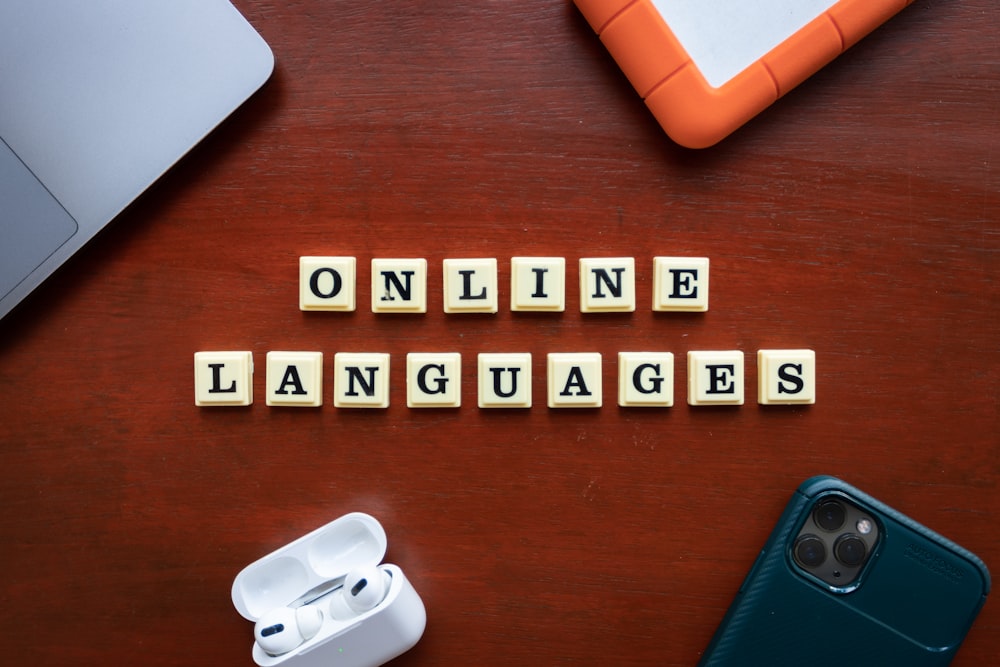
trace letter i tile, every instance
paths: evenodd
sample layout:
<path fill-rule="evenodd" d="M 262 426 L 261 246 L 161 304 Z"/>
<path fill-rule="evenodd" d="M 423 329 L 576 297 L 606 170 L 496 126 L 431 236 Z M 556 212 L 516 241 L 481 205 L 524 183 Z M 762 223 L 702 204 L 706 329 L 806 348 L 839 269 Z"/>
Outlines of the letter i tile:
<path fill-rule="evenodd" d="M 565 257 L 512 257 L 510 262 L 511 272 L 511 311 L 544 311 L 563 312 L 565 308 Z"/>

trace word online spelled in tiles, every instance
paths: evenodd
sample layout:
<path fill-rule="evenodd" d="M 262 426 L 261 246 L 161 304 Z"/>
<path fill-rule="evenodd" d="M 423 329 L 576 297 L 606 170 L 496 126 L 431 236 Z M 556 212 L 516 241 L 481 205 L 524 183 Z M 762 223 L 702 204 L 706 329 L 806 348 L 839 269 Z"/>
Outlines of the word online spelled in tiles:
<path fill-rule="evenodd" d="M 766 349 L 757 352 L 758 403 L 765 405 L 800 405 L 815 403 L 816 363 L 813 349 Z M 194 354 L 195 403 L 199 406 L 245 406 L 253 403 L 253 354 L 249 351 L 201 351 Z M 266 360 L 266 405 L 317 408 L 323 405 L 324 354 L 318 351 L 269 351 Z M 370 352 L 337 352 L 333 359 L 333 405 L 338 408 L 388 408 L 390 397 L 390 354 Z M 594 352 L 559 352 L 546 354 L 546 401 L 549 408 L 598 408 L 603 406 L 602 354 Z M 687 404 L 694 406 L 744 404 L 744 354 L 741 350 L 687 351 Z M 406 403 L 409 408 L 457 408 L 461 406 L 462 354 L 455 352 L 409 352 L 405 364 Z M 618 405 L 625 407 L 671 407 L 674 403 L 674 354 L 668 351 L 618 352 Z M 528 353 L 478 353 L 476 376 L 479 408 L 532 408 L 532 354 Z M 300 262 L 300 309 L 305 310 L 354 311 L 355 305 L 356 262 L 354 257 L 301 257 Z M 579 261 L 581 311 L 586 312 L 629 312 L 635 309 L 634 258 L 586 258 Z M 379 313 L 426 313 L 426 259 L 372 259 L 372 311 Z M 655 257 L 653 310 L 704 311 L 708 308 L 708 258 Z M 516 257 L 511 259 L 511 309 L 563 311 L 565 306 L 565 259 L 554 257 Z M 444 259 L 444 312 L 498 312 L 496 259 Z"/>
<path fill-rule="evenodd" d="M 301 257 L 299 269 L 299 306 L 303 311 L 355 311 L 356 257 Z M 630 256 L 609 258 L 583 258 L 579 260 L 580 311 L 585 312 L 631 312 L 636 309 L 635 262 Z M 376 259 L 371 260 L 371 311 L 377 313 L 427 313 L 427 259 Z M 705 258 L 655 257 L 653 261 L 653 292 L 652 309 L 656 311 L 708 311 L 709 260 Z M 493 258 L 443 260 L 443 308 L 445 313 L 497 313 L 499 305 L 497 260 Z M 510 260 L 510 308 L 514 311 L 565 311 L 565 257 L 515 257 Z"/>

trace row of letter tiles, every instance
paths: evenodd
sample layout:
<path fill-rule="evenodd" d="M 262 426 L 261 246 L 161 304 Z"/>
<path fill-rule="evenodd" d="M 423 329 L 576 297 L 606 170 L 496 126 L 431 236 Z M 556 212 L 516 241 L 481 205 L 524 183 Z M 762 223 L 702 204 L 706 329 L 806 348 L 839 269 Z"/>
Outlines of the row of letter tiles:
<path fill-rule="evenodd" d="M 356 257 L 303 256 L 299 264 L 299 308 L 304 311 L 356 311 Z M 636 309 L 635 262 L 631 257 L 585 258 L 579 260 L 580 312 L 632 312 Z M 371 311 L 378 313 L 427 313 L 427 260 L 422 258 L 404 259 L 371 259 Z M 709 262 L 708 258 L 653 257 L 653 311 L 703 312 L 708 310 L 709 284 Z M 497 260 L 493 258 L 443 259 L 443 308 L 445 313 L 497 313 L 499 305 Z M 565 257 L 513 257 L 510 261 L 510 308 L 514 311 L 565 311 Z"/>
<path fill-rule="evenodd" d="M 200 406 L 245 406 L 253 403 L 253 359 L 250 351 L 203 351 L 194 354 L 195 405 Z M 815 352 L 807 349 L 758 350 L 758 403 L 765 405 L 813 404 L 816 396 Z M 323 404 L 323 352 L 270 351 L 266 361 L 266 404 L 270 406 L 319 407 Z M 339 408 L 385 408 L 389 406 L 390 355 L 386 353 L 339 353 L 333 356 L 333 404 Z M 624 407 L 672 407 L 674 400 L 674 355 L 669 352 L 619 352 L 618 357 L 618 405 Z M 688 405 L 744 405 L 744 353 L 740 351 L 688 351 Z M 460 353 L 408 353 L 406 359 L 406 395 L 409 408 L 458 408 L 461 404 L 462 359 Z M 602 356 L 598 353 L 548 353 L 547 358 L 547 405 L 551 408 L 602 408 Z M 483 408 L 532 408 L 532 357 L 530 353 L 479 353 L 478 358 L 478 407 Z"/>

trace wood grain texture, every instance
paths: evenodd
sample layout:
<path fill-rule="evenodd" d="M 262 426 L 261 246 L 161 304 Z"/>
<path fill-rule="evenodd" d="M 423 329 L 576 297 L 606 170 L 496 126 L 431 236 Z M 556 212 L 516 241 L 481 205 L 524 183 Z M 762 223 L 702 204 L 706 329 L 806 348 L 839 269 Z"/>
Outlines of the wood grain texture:
<path fill-rule="evenodd" d="M 277 70 L 267 86 L 0 326 L 0 535 L 0 626 L 6 654 L 31 665 L 250 665 L 251 626 L 232 609 L 231 580 L 244 565 L 344 513 L 365 510 L 381 520 L 389 537 L 388 560 L 402 566 L 427 604 L 429 626 L 421 642 L 393 665 L 693 665 L 792 491 L 811 474 L 837 474 L 1000 566 L 1000 443 L 998 439 L 998 323 L 1000 27 L 990 0 L 918 1 L 719 146 L 697 153 L 672 145 L 569 2 L 400 0 L 392 3 L 240 0 L 236 3 L 274 48 Z M 281 349 L 389 352 L 395 372 L 387 410 L 279 409 L 263 405 L 263 355 Z M 756 406 L 755 350 L 770 347 L 816 349 L 819 397 L 815 406 L 766 409 Z M 247 409 L 203 409 L 193 404 L 192 353 L 212 349 L 253 350 L 257 401 Z M 684 403 L 685 352 L 696 349 L 741 349 L 747 353 L 747 404 L 738 408 L 691 408 Z M 677 404 L 671 409 L 619 409 L 614 402 L 618 350 L 666 349 L 677 354 Z M 426 257 L 430 265 L 428 314 L 378 317 L 368 310 L 367 264 L 372 257 Z M 297 307 L 297 257 L 352 254 L 360 262 L 357 313 L 301 313 Z M 632 314 L 580 314 L 574 269 L 585 256 L 635 256 L 639 308 Z M 594 411 L 544 408 L 544 354 L 595 351 L 604 354 L 605 406 Z M 655 255 L 706 256 L 712 260 L 711 310 L 702 314 L 652 313 L 649 305 Z M 475 406 L 475 354 L 508 350 L 534 354 L 534 409 L 482 411 Z M 402 368 L 408 351 L 455 351 L 463 353 L 463 406 L 456 410 L 408 410 Z M 510 256 L 563 255 L 568 265 L 566 313 L 512 313 L 505 303 Z M 447 257 L 497 257 L 502 305 L 496 316 L 442 313 L 440 261 Z M 990 665 L 1000 653 L 1000 605 L 989 600 L 955 665 Z"/>

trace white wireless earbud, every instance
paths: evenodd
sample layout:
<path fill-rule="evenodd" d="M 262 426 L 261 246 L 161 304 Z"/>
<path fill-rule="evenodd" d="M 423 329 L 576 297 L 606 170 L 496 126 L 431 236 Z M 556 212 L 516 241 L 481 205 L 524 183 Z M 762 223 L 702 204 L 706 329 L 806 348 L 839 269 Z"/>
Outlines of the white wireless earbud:
<path fill-rule="evenodd" d="M 273 656 L 283 655 L 294 650 L 317 635 L 324 623 L 324 613 L 316 603 L 318 599 L 333 593 L 330 603 L 330 614 L 336 620 L 348 620 L 375 608 L 385 599 L 392 581 L 392 575 L 387 571 L 374 566 L 356 569 L 347 574 L 341 585 L 331 591 L 331 586 L 338 585 L 338 579 L 325 582 L 298 599 L 306 603 L 298 607 L 293 606 L 277 608 L 266 613 L 257 621 L 254 631 L 255 640 L 266 653 Z"/>
<path fill-rule="evenodd" d="M 342 620 L 358 615 L 371 610 L 378 606 L 385 598 L 388 593 L 391 584 L 392 578 L 388 571 L 375 566 L 358 568 L 348 573 L 344 580 L 343 586 L 337 592 L 331 601 L 330 608 L 333 617 Z"/>
<path fill-rule="evenodd" d="M 352 571 L 347 575 L 343 588 L 343 595 L 349 607 L 358 614 L 373 609 L 385 599 L 391 584 L 391 576 L 388 572 L 377 567 L 367 567 Z"/>
<path fill-rule="evenodd" d="M 282 607 L 264 614 L 255 625 L 254 634 L 256 641 L 265 652 L 271 655 L 281 655 L 293 650 L 316 635 L 323 624 L 323 611 L 315 606 L 308 605 L 296 608 Z"/>

